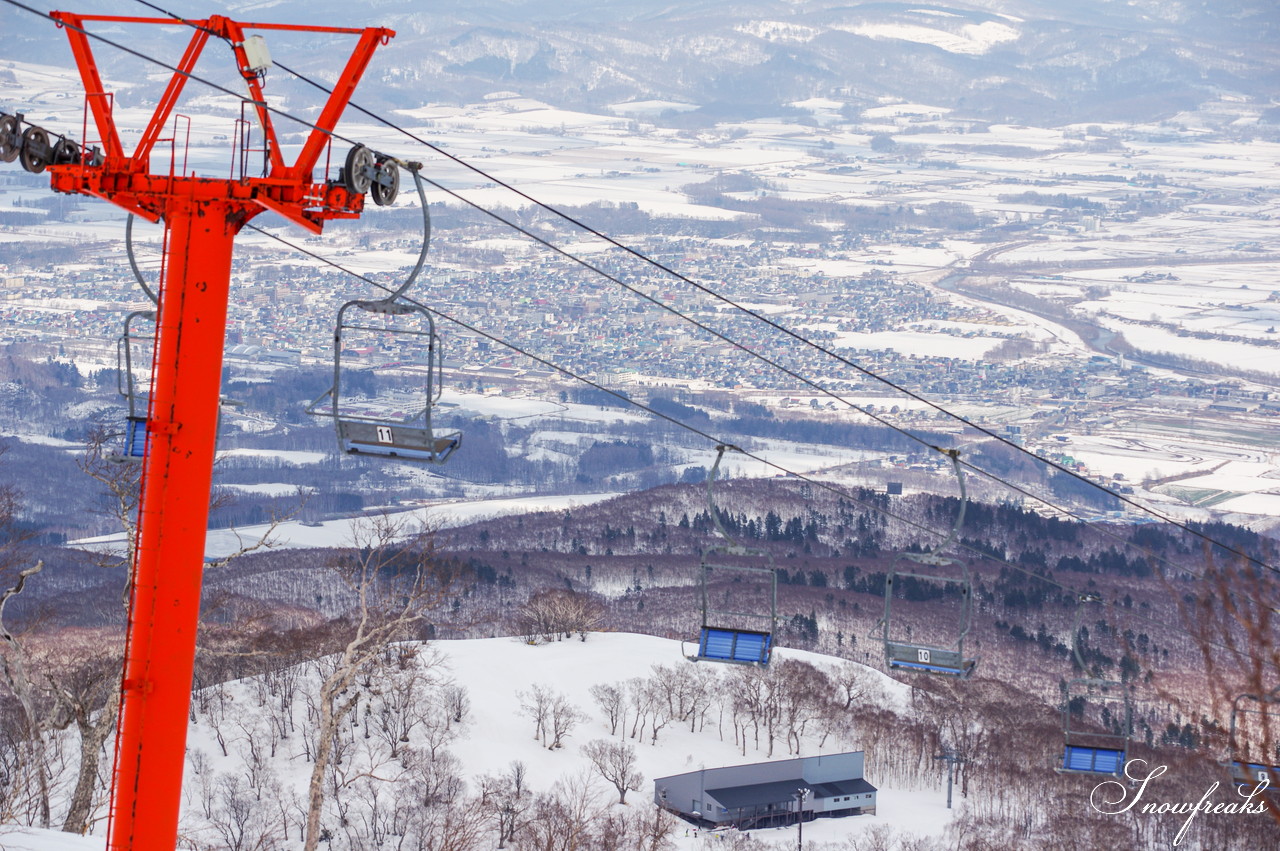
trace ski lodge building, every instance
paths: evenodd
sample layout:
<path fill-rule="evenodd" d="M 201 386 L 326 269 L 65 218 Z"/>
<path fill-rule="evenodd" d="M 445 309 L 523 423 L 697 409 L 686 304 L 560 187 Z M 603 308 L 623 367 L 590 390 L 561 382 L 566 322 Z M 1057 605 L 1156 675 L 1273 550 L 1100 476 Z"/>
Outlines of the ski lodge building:
<path fill-rule="evenodd" d="M 837 817 L 875 813 L 877 789 L 863 778 L 864 752 L 857 751 L 702 770 L 655 779 L 654 801 L 657 805 L 690 822 L 706 827 L 734 826 L 739 829 L 754 829 L 795 823 L 799 812 L 806 821 L 821 817 Z"/>

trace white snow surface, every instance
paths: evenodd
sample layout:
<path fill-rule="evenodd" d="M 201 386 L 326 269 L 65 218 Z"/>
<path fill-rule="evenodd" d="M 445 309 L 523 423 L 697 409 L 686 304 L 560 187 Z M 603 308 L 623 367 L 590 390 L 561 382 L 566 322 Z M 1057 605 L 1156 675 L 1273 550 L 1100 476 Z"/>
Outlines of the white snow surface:
<path fill-rule="evenodd" d="M 523 497 L 484 500 L 440 502 L 396 513 L 396 517 L 407 533 L 420 528 L 446 528 L 506 515 L 568 509 L 588 505 L 615 497 L 616 492 L 580 495 Z M 322 548 L 351 546 L 356 537 L 356 526 L 370 521 L 362 515 L 325 521 L 316 526 L 309 526 L 297 521 L 281 523 L 273 530 L 266 524 L 230 529 L 209 530 L 206 541 L 205 557 L 211 559 L 223 558 L 269 535 L 269 548 Z M 68 545 L 90 549 L 117 549 L 123 547 L 123 535 L 113 534 L 78 540 Z"/>
<path fill-rule="evenodd" d="M 313 487 L 301 488 L 296 485 L 285 483 L 268 483 L 244 484 L 223 484 L 217 485 L 218 488 L 245 493 L 251 493 L 269 496 L 288 496 L 296 494 L 301 490 L 308 493 L 313 493 L 317 490 Z"/>
<path fill-rule="evenodd" d="M 642 634 L 589 634 L 585 642 L 576 639 L 533 646 L 511 637 L 434 642 L 428 647 L 438 653 L 449 681 L 466 688 L 472 707 L 461 736 L 450 745 L 473 792 L 479 775 L 503 773 L 514 759 L 526 764 L 530 786 L 537 791 L 549 790 L 557 781 L 581 775 L 588 764 L 580 749 L 588 742 L 611 736 L 607 723 L 590 696 L 591 686 L 651 675 L 653 666 L 687 666 L 680 642 Z M 711 723 L 698 733 L 674 724 L 663 729 L 655 746 L 645 741 L 635 745 L 644 779 L 639 791 L 628 795 L 627 809 L 652 806 L 653 779 L 698 769 L 766 761 L 764 751 L 739 751 L 728 732 L 724 742 Z M 876 815 L 820 820 L 805 825 L 806 841 L 830 842 L 886 824 L 899 834 L 940 837 L 950 820 L 943 791 L 888 789 L 872 775 L 866 779 L 879 788 Z M 520 712 L 521 696 L 537 684 L 566 695 L 588 718 L 570 733 L 562 750 L 550 751 L 532 737 L 533 723 Z M 104 848 L 103 837 L 82 837 L 10 826 L 0 829 L 0 847 L 7 851 L 81 851 Z M 240 771 L 238 747 L 224 758 L 208 719 L 200 714 L 188 730 L 188 754 L 202 750 L 212 771 Z M 284 747 L 272 766 L 283 785 L 304 792 L 311 764 L 299 756 L 290 760 Z M 252 681 L 238 681 L 227 686 L 240 721 L 250 725 L 265 710 L 258 706 Z M 778 647 L 774 658 L 796 658 L 826 669 L 858 663 L 804 651 Z M 879 672 L 864 669 L 884 689 L 886 702 L 902 707 L 909 699 L 909 688 Z M 794 827 L 752 831 L 753 836 L 780 850 L 796 846 Z M 188 764 L 183 808 L 194 813 L 200 808 L 199 789 Z M 857 747 L 831 739 L 821 751 L 814 740 L 806 741 L 801 756 L 840 752 Z M 678 829 L 675 842 L 681 850 L 705 847 Z M 772 759 L 795 758 L 779 744 Z M 603 801 L 614 792 L 595 778 Z"/>
<path fill-rule="evenodd" d="M 83 836 L 36 828 L 30 828 L 13 825 L 2 825 L 0 829 L 0 848 L 4 851 L 102 851 L 105 847 L 105 838 L 100 836 Z"/>
<path fill-rule="evenodd" d="M 693 649 L 676 641 L 636 634 L 591 634 L 585 643 L 576 639 L 531 647 L 511 638 L 440 642 L 431 645 L 443 654 L 456 681 L 466 686 L 473 705 L 472 731 L 483 731 L 452 747 L 469 774 L 499 773 L 515 759 L 525 762 L 535 783 L 549 788 L 555 780 L 581 770 L 580 746 L 594 739 L 607 737 L 609 732 L 589 693 L 593 685 L 649 675 L 653 665 L 684 665 L 683 652 Z M 639 768 L 646 779 L 639 792 L 627 798 L 638 806 L 652 800 L 654 778 L 706 768 L 765 761 L 763 752 L 748 751 L 746 756 L 710 729 L 695 733 L 675 725 L 663 729 L 656 746 L 638 744 Z M 831 841 L 885 823 L 906 834 L 940 836 L 950 819 L 943 791 L 896 791 L 880 788 L 875 816 L 813 821 L 805 826 L 806 841 Z M 592 717 L 561 752 L 549 751 L 532 738 L 532 722 L 518 715 L 519 693 L 538 683 L 560 690 Z M 778 647 L 774 658 L 797 658 L 823 668 L 858 664 L 806 651 Z M 885 689 L 887 700 L 901 707 L 909 700 L 909 687 L 873 669 L 867 669 Z M 753 832 L 756 836 L 786 848 L 795 847 L 795 829 L 787 828 Z M 801 755 L 849 750 L 849 746 L 830 742 L 822 752 L 810 744 Z M 677 836 L 681 848 L 699 847 L 693 840 Z M 794 758 L 779 745 L 773 759 Z M 875 777 L 867 778 L 874 785 L 880 786 Z"/>
<path fill-rule="evenodd" d="M 998 44 L 1019 38 L 1019 32 L 1011 26 L 992 21 L 979 24 L 968 24 L 953 32 L 920 25 L 891 23 L 871 23 L 836 27 L 856 34 L 875 39 L 894 39 L 932 45 L 952 53 L 979 55 L 985 53 Z"/>
<path fill-rule="evenodd" d="M 17 434 L 15 435 L 6 435 L 26 443 L 48 446 L 76 451 L 84 451 L 84 444 L 50 436 L 30 434 Z"/>
<path fill-rule="evenodd" d="M 257 457 L 272 460 L 285 464 L 301 466 L 319 463 L 327 457 L 326 453 L 310 451 L 269 450 L 261 449 L 239 448 L 219 452 L 219 457 Z"/>

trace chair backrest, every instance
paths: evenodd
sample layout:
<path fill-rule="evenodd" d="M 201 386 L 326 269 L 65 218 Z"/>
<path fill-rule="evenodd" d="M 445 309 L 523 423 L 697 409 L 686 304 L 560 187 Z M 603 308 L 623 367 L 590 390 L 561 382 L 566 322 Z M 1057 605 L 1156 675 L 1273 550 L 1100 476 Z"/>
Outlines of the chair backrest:
<path fill-rule="evenodd" d="M 965 660 L 962 652 L 954 649 L 928 647 L 909 643 L 891 641 L 886 644 L 886 657 L 890 668 L 903 668 L 964 677 L 968 675 L 974 665 L 973 660 Z"/>
<path fill-rule="evenodd" d="M 1119 775 L 1125 764 L 1126 750 L 1116 748 L 1083 746 L 1067 744 L 1064 749 L 1061 771 Z"/>
<path fill-rule="evenodd" d="M 772 638 L 770 634 L 753 631 L 704 627 L 701 633 L 697 658 L 716 661 L 763 665 L 768 663 L 770 657 Z"/>
<path fill-rule="evenodd" d="M 126 421 L 124 453 L 126 459 L 135 459 L 140 460 L 144 458 L 146 453 L 146 426 L 147 420 L 142 417 L 129 416 Z"/>
<path fill-rule="evenodd" d="M 371 421 L 341 416 L 336 420 L 341 452 L 400 458 L 441 463 L 461 444 L 461 433 L 457 431 L 438 433 L 419 426 L 391 424 L 385 421 Z"/>

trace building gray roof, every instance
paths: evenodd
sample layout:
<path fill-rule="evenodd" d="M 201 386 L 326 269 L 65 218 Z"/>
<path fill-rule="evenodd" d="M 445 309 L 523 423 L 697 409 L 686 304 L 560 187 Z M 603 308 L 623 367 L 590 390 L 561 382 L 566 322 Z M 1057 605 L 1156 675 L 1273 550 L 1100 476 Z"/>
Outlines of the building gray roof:
<path fill-rule="evenodd" d="M 707 790 L 706 794 L 727 809 L 735 809 L 794 801 L 794 793 L 801 788 L 810 788 L 814 799 L 834 798 L 848 795 L 872 793 L 878 789 L 862 778 L 819 783 L 809 783 L 800 778 L 770 782 Z"/>

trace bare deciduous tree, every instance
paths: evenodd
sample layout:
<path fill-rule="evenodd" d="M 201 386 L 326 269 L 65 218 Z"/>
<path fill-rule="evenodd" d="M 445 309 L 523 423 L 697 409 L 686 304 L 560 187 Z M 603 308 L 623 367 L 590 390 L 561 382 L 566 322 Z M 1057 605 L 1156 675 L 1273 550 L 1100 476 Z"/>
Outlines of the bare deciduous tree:
<path fill-rule="evenodd" d="M 563 739 L 575 726 L 586 718 L 585 714 L 575 706 L 569 698 L 563 694 L 556 693 L 550 704 L 549 719 L 549 726 L 551 734 L 551 742 L 546 746 L 552 751 L 563 747 Z"/>
<path fill-rule="evenodd" d="M 630 832 L 634 838 L 634 848 L 638 851 L 672 851 L 675 847 L 674 838 L 676 834 L 677 819 L 667 811 L 657 807 L 648 807 L 631 814 L 629 821 Z"/>
<path fill-rule="evenodd" d="M 590 694 L 605 715 L 610 727 L 610 735 L 617 735 L 620 724 L 625 727 L 626 683 L 616 683 L 614 684 L 596 684 L 590 687 Z"/>
<path fill-rule="evenodd" d="M 585 641 L 587 633 L 596 629 L 602 620 L 605 608 L 602 602 L 594 596 L 564 588 L 553 588 L 540 591 L 532 595 L 520 609 L 515 622 L 516 631 L 531 643 L 536 643 L 539 639 L 548 641 L 566 638 L 576 633 Z"/>
<path fill-rule="evenodd" d="M 76 780 L 62 827 L 63 832 L 82 834 L 87 833 L 96 797 L 103 791 L 99 777 L 100 760 L 105 742 L 114 728 L 119 707 L 115 679 L 122 650 L 110 647 L 103 648 L 100 644 L 95 647 L 64 648 L 63 659 L 46 674 L 49 688 L 56 692 L 58 700 L 68 711 L 80 735 L 80 756 Z"/>
<path fill-rule="evenodd" d="M 533 795 L 525 784 L 526 768 L 522 762 L 513 761 L 506 774 L 499 776 L 486 775 L 479 778 L 480 792 L 480 807 L 495 824 L 498 834 L 498 849 L 504 848 L 506 843 L 512 841 L 524 823 L 525 815 L 533 803 Z"/>
<path fill-rule="evenodd" d="M 1280 582 L 1274 569 L 1239 554 L 1206 546 L 1203 558 L 1205 566 L 1201 582 L 1204 590 L 1194 595 L 1185 593 L 1180 583 L 1158 574 L 1177 600 L 1180 616 L 1194 640 L 1204 665 L 1206 688 L 1188 696 L 1185 689 L 1161 689 L 1161 696 L 1190 718 L 1205 718 L 1201 731 L 1220 758 L 1225 756 L 1227 763 L 1253 763 L 1271 767 L 1267 773 L 1271 787 L 1280 786 L 1280 771 L 1273 767 L 1280 763 L 1280 616 Z M 1280 826 L 1280 805 L 1273 800 L 1267 802 L 1269 816 Z M 1269 564 L 1275 564 L 1275 547 L 1266 556 Z"/>
<path fill-rule="evenodd" d="M 5 605 L 24 590 L 27 580 L 44 569 L 43 561 L 18 573 L 15 584 L 0 596 L 0 675 L 17 700 L 23 721 L 23 744 L 18 750 L 26 750 L 26 757 L 19 763 L 25 768 L 24 775 L 35 782 L 38 810 L 37 825 L 48 829 L 51 821 L 46 750 L 46 736 L 52 730 L 63 729 L 71 720 L 59 706 L 57 714 L 49 712 L 48 702 L 34 681 L 29 671 L 29 653 L 22 641 L 5 627 L 3 618 Z"/>
<path fill-rule="evenodd" d="M 387 843 L 397 848 L 418 849 L 425 851 L 471 851 L 484 846 L 486 815 L 483 808 L 464 802 L 458 805 L 450 804 L 428 807 L 413 806 L 408 810 L 403 844 Z"/>
<path fill-rule="evenodd" d="M 452 683 L 444 686 L 441 691 L 441 704 L 449 723 L 454 724 L 463 723 L 471 706 L 470 699 L 466 687 Z"/>
<path fill-rule="evenodd" d="M 315 851 L 321 838 L 320 822 L 325 796 L 324 780 L 340 726 L 356 707 L 362 693 L 353 687 L 360 672 L 380 656 L 390 642 L 414 638 L 418 625 L 448 597 L 456 578 L 451 568 L 436 558 L 430 533 L 405 534 L 408 530 L 391 518 L 382 515 L 356 529 L 354 546 L 331 566 L 355 599 L 344 648 L 335 656 L 335 664 L 319 686 L 318 719 L 313 766 L 308 791 L 308 813 L 304 846 L 305 851 Z"/>
<path fill-rule="evenodd" d="M 552 698 L 551 691 L 540 684 L 535 683 L 528 692 L 517 692 L 517 697 L 520 701 L 521 708 L 524 714 L 534 721 L 535 728 L 533 738 L 542 742 L 545 746 L 547 740 L 546 736 Z"/>
<path fill-rule="evenodd" d="M 375 693 L 373 707 L 366 714 L 366 719 L 372 714 L 376 733 L 389 745 L 391 758 L 398 759 L 401 747 L 409 742 L 412 731 L 424 721 L 418 710 L 419 704 L 423 700 L 421 675 L 414 667 L 406 670 L 394 670 L 385 672 Z"/>
<path fill-rule="evenodd" d="M 416 749 L 405 747 L 402 751 L 402 759 L 406 769 L 405 780 L 412 789 L 417 806 L 424 807 L 453 804 L 463 793 L 462 767 L 460 761 L 447 751 L 438 753 L 432 758 Z"/>
<path fill-rule="evenodd" d="M 595 823 L 601 813 L 601 807 L 597 796 L 586 777 L 578 776 L 558 781 L 550 792 L 537 796 L 524 825 L 516 837 L 516 846 L 519 851 L 549 851 L 553 849 L 589 848 L 591 844 L 590 839 L 595 833 Z"/>
<path fill-rule="evenodd" d="M 247 786 L 239 774 L 228 773 L 220 776 L 214 784 L 214 801 L 211 822 L 220 839 L 215 847 L 232 851 L 265 851 L 278 846 L 285 838 L 282 826 L 274 820 L 272 810 L 273 795 L 269 795 L 266 800 Z"/>
<path fill-rule="evenodd" d="M 583 746 L 583 753 L 590 761 L 602 778 L 614 786 L 619 795 L 619 804 L 625 804 L 626 791 L 638 791 L 643 780 L 643 776 L 636 768 L 636 753 L 634 747 L 624 742 L 596 739 Z"/>

